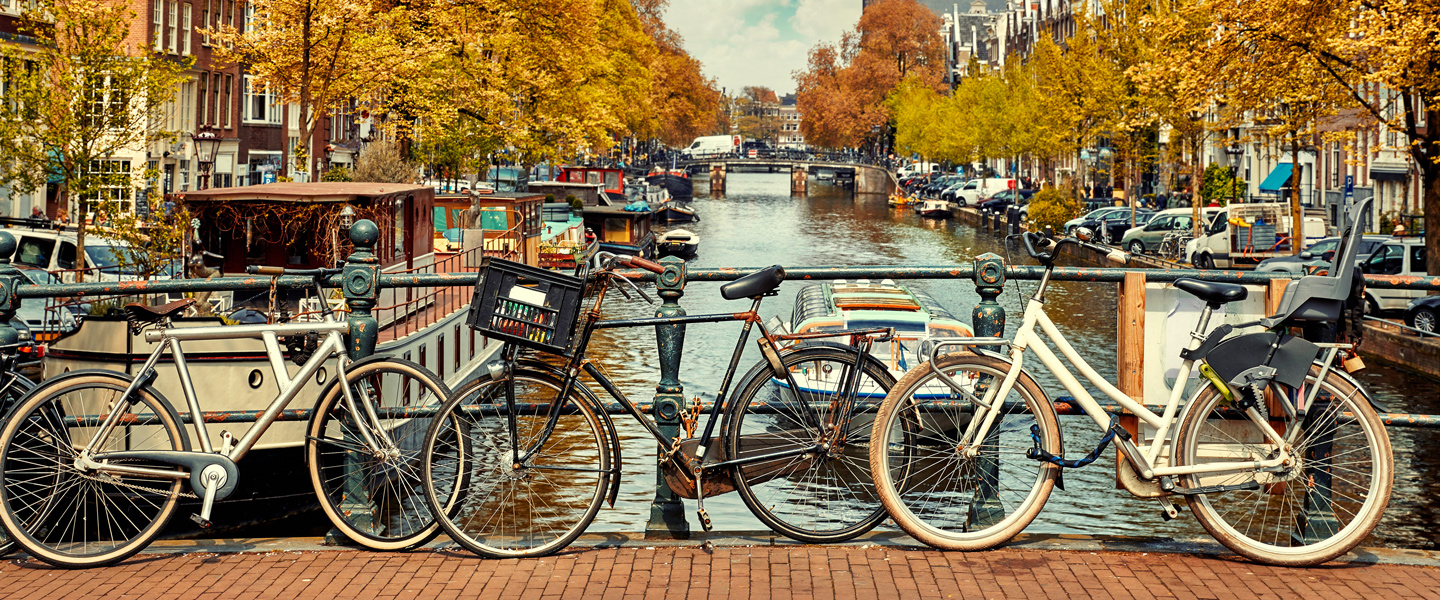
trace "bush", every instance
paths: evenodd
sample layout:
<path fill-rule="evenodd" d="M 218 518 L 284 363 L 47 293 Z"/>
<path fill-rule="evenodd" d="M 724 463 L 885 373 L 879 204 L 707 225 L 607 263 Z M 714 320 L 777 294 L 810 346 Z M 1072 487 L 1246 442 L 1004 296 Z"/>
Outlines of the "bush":
<path fill-rule="evenodd" d="M 574 209 L 579 210 L 583 210 L 584 205 L 582 200 L 573 195 L 567 195 L 565 201 Z"/>
<path fill-rule="evenodd" d="M 333 166 L 322 174 L 321 179 L 322 182 L 347 182 L 352 181 L 352 175 L 349 169 L 342 166 Z"/>
<path fill-rule="evenodd" d="M 1242 179 L 1230 176 L 1230 168 L 1211 163 L 1203 172 L 1202 195 L 1207 204 L 1212 200 L 1224 206 L 1232 196 L 1243 196 L 1246 190 L 1246 182 Z"/>
<path fill-rule="evenodd" d="M 1046 226 L 1051 227 L 1057 233 L 1063 232 L 1064 223 L 1081 215 L 1083 208 L 1079 201 L 1066 192 L 1058 188 L 1051 187 L 1041 190 L 1030 200 L 1029 219 L 1033 229 L 1037 231 L 1043 231 Z"/>

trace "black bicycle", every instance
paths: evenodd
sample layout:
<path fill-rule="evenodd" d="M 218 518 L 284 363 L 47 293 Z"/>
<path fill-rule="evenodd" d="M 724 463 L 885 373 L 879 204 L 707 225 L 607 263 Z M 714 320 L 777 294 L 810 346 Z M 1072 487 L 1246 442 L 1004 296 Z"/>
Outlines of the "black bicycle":
<path fill-rule="evenodd" d="M 682 497 L 697 499 L 702 527 L 711 528 L 703 499 L 734 490 L 761 521 L 785 536 L 812 543 L 844 541 L 868 531 L 885 518 L 869 469 L 867 449 L 873 413 L 895 382 L 883 363 L 869 355 L 870 346 L 894 335 L 890 328 L 787 334 L 762 324 L 758 312 L 763 298 L 775 295 L 786 274 L 779 265 L 763 269 L 721 287 L 723 298 L 752 300 L 747 312 L 601 321 L 600 309 L 610 287 L 627 296 L 645 294 L 613 268 L 623 265 L 663 273 L 661 265 L 644 259 L 605 254 L 600 268 L 584 280 L 497 259 L 485 260 L 470 315 L 471 327 L 508 343 L 486 374 L 456 390 L 440 410 L 444 418 L 433 420 L 425 444 L 423 472 L 428 499 L 450 537 L 473 552 L 489 557 L 535 557 L 561 550 L 586 530 L 607 498 L 612 505 L 618 492 L 621 460 L 617 428 L 583 374 L 647 429 L 661 446 L 661 469 L 670 488 Z M 595 329 L 743 321 L 744 325 L 702 431 L 696 435 L 700 406 L 681 416 L 685 435 L 667 438 L 585 353 Z M 745 344 L 757 325 L 762 359 L 731 388 Z M 522 346 L 564 358 L 560 367 L 521 353 Z M 594 289 L 594 303 L 581 316 L 581 290 L 587 281 Z"/>

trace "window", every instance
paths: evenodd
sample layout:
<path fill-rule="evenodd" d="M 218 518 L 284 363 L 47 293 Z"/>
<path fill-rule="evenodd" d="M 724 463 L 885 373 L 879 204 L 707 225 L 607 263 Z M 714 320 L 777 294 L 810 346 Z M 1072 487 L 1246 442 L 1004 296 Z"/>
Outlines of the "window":
<path fill-rule="evenodd" d="M 54 248 L 55 240 L 27 236 L 22 238 L 15 255 L 17 262 L 24 265 L 46 269 L 50 269 L 50 258 Z"/>
<path fill-rule="evenodd" d="M 224 84 L 222 98 L 221 110 L 223 114 L 223 127 L 227 129 L 231 127 L 231 112 L 233 102 L 231 98 L 234 83 L 232 75 L 226 74 L 224 78 Z"/>
<path fill-rule="evenodd" d="M 187 55 L 191 54 L 192 22 L 191 23 L 192 9 L 192 5 L 187 3 L 183 7 L 181 18 L 182 39 L 180 44 L 182 54 Z"/>
<path fill-rule="evenodd" d="M 254 7 L 252 3 L 247 1 L 244 6 L 243 30 L 247 32 L 251 31 L 254 26 Z"/>
<path fill-rule="evenodd" d="M 1426 254 L 1424 245 L 1416 245 L 1411 248 L 1410 269 L 1409 273 L 1418 274 L 1422 274 L 1426 273 Z"/>
<path fill-rule="evenodd" d="M 445 375 L 446 366 L 445 353 L 445 335 L 442 331 L 437 337 L 437 350 L 436 354 L 437 360 L 435 372 L 443 382 Z"/>
<path fill-rule="evenodd" d="M 94 74 L 89 76 L 85 90 L 88 97 L 86 101 L 89 108 L 88 115 L 91 127 L 117 128 L 125 124 L 125 114 L 128 103 L 128 99 L 123 90 L 113 88 L 110 74 Z"/>
<path fill-rule="evenodd" d="M 92 182 L 92 191 L 83 195 L 86 199 L 93 202 L 100 201 L 107 201 L 125 204 L 127 209 L 131 198 L 132 185 L 130 160 L 103 159 L 91 162 L 87 176 Z"/>
<path fill-rule="evenodd" d="M 253 123 L 277 125 L 281 124 L 280 108 L 274 96 L 263 86 L 257 87 L 252 76 L 246 75 L 244 79 L 245 90 L 243 114 L 243 122 L 248 123 Z"/>
<path fill-rule="evenodd" d="M 405 213 L 405 200 L 402 198 L 397 198 L 394 202 L 394 258 L 403 258 L 405 247 L 405 228 L 406 224 Z"/>
<path fill-rule="evenodd" d="M 56 259 L 56 266 L 61 269 L 75 269 L 76 247 L 73 243 L 62 241 L 60 245 L 60 249 Z"/>
<path fill-rule="evenodd" d="M 461 365 L 461 348 L 460 325 L 456 324 L 453 330 L 453 370 L 458 373 Z"/>
<path fill-rule="evenodd" d="M 175 0 L 171 0 L 168 5 L 167 17 L 168 19 L 167 27 L 168 35 L 168 43 L 167 48 L 170 53 L 174 53 L 177 51 L 178 35 L 177 29 L 178 25 L 177 13 L 178 11 L 178 4 Z"/>
<path fill-rule="evenodd" d="M 210 18 L 211 12 L 211 4 L 212 0 L 206 0 L 205 7 L 201 10 L 200 23 L 202 29 L 201 46 L 208 46 L 210 42 L 209 34 L 204 32 L 209 31 L 212 27 Z"/>
<path fill-rule="evenodd" d="M 210 118 L 210 114 L 206 108 L 214 103 L 207 103 L 207 92 L 210 76 L 202 72 L 198 78 L 198 93 L 196 105 L 196 122 L 197 126 L 209 124 L 213 122 Z"/>
<path fill-rule="evenodd" d="M 1387 244 L 1370 257 L 1366 266 L 1366 271 L 1371 274 L 1392 275 L 1400 274 L 1402 268 L 1403 248 L 1397 244 Z"/>
<path fill-rule="evenodd" d="M 153 33 L 153 49 L 158 52 L 163 49 L 163 0 L 153 0 L 152 7 Z"/>
<path fill-rule="evenodd" d="M 222 75 L 216 72 L 212 77 L 210 107 L 207 113 L 207 122 L 219 125 L 219 115 L 221 111 L 221 100 L 220 95 L 222 84 Z"/>

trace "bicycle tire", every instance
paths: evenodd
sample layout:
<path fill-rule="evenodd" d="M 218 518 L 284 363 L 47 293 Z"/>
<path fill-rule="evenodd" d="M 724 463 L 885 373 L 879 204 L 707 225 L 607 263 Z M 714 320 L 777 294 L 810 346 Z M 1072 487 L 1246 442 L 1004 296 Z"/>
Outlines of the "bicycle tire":
<path fill-rule="evenodd" d="M 776 377 L 765 360 L 750 371 L 740 385 L 725 423 L 727 460 L 812 446 L 824 450 L 732 467 L 732 478 L 743 501 L 758 519 L 777 533 L 806 543 L 836 543 L 857 537 L 875 527 L 886 515 L 876 496 L 865 449 L 869 440 L 870 422 L 880 399 L 894 386 L 894 378 L 882 364 L 866 354 L 856 387 L 857 395 L 847 431 L 826 435 L 824 425 L 838 414 L 837 393 L 859 352 L 847 346 L 807 346 L 780 354 L 782 364 L 790 373 L 798 390 Z"/>
<path fill-rule="evenodd" d="M 558 395 L 564 381 L 550 373 L 517 365 L 512 371 L 516 395 L 515 436 L 511 435 L 503 379 L 484 375 L 458 388 L 445 403 L 426 436 L 423 469 L 427 501 L 449 538 L 472 552 L 490 558 L 540 557 L 562 550 L 579 537 L 594 520 L 614 475 L 606 421 L 597 414 L 595 402 L 579 381 L 561 405 L 562 413 L 540 452 L 519 467 L 513 462 L 512 439 L 523 453 L 543 431 L 547 421 L 544 410 Z"/>
<path fill-rule="evenodd" d="M 31 393 L 18 407 L 0 434 L 0 520 L 25 552 L 49 564 L 67 568 L 96 567 L 117 563 L 139 552 L 158 536 L 175 512 L 183 482 L 108 472 L 105 480 L 81 473 L 75 466 L 76 444 L 89 442 L 74 438 L 98 426 L 107 416 L 111 402 L 118 401 L 132 380 L 119 375 L 95 373 L 80 375 Z M 102 449 L 148 449 L 182 451 L 188 449 L 184 432 L 167 401 L 143 387 L 132 396 L 134 403 L 126 414 L 155 418 L 159 423 L 116 427 L 112 438 L 97 446 Z M 134 459 L 128 465 L 173 470 L 172 465 Z"/>
<path fill-rule="evenodd" d="M 1285 471 L 1277 473 L 1238 472 L 1182 476 L 1182 485 L 1188 488 L 1213 485 L 1253 485 L 1257 488 L 1186 496 L 1189 506 L 1202 526 L 1223 545 L 1240 555 L 1271 565 L 1306 566 L 1327 562 L 1353 549 L 1374 529 L 1387 506 L 1393 483 L 1393 453 L 1386 430 L 1361 390 L 1334 371 L 1323 381 L 1315 406 L 1296 422 L 1288 419 L 1283 411 L 1270 415 L 1272 426 L 1283 432 L 1296 425 L 1304 428 L 1294 444 L 1297 460 Z M 1179 465 L 1193 465 L 1204 459 L 1245 460 L 1270 456 L 1273 448 L 1254 425 L 1237 430 L 1237 421 L 1226 416 L 1228 402 L 1209 384 L 1198 393 L 1184 419 L 1177 440 Z M 1275 383 L 1271 390 L 1272 397 L 1291 398 L 1291 391 Z M 1303 390 L 1308 392 L 1315 383 L 1319 368 L 1312 365 Z M 1335 482 L 1343 476 L 1357 481 Z M 1352 418 L 1340 419 L 1348 411 Z"/>
<path fill-rule="evenodd" d="M 380 413 L 380 427 L 397 448 L 392 453 L 368 446 L 359 427 L 370 421 L 367 415 L 353 415 L 338 380 L 326 388 L 317 404 L 306 435 L 306 460 L 313 485 L 323 511 L 338 530 L 357 543 L 372 550 L 409 550 L 431 541 L 441 530 L 426 501 L 420 465 L 424 438 L 433 417 L 403 412 L 392 417 Z M 392 411 L 437 409 L 449 395 L 449 390 L 435 374 L 413 362 L 382 355 L 350 364 L 345 376 L 356 402 L 369 402 L 378 409 Z M 371 425 L 371 439 L 379 440 Z"/>
<path fill-rule="evenodd" d="M 914 368 L 901 378 L 886 398 L 876 417 L 869 456 L 879 498 L 893 519 L 908 535 L 936 549 L 973 551 L 988 549 L 1011 540 L 1039 514 L 1053 489 L 1060 467 L 1024 456 L 1034 445 L 1030 426 L 1038 426 L 1042 447 L 1052 454 L 1061 455 L 1061 434 L 1054 408 L 1037 383 L 1022 371 L 1007 398 L 999 399 L 1012 407 L 992 422 L 992 436 L 982 447 L 994 448 L 993 454 L 967 458 L 962 452 L 961 440 L 975 412 L 974 400 L 965 400 L 968 395 L 983 397 L 990 385 L 999 385 L 1013 365 L 1003 358 L 965 353 L 951 353 Z M 949 376 L 966 391 L 958 394 L 939 379 L 937 370 Z"/>
<path fill-rule="evenodd" d="M 16 372 L 11 371 L 0 374 L 5 381 L 0 387 L 0 424 L 8 422 L 13 412 L 17 408 L 20 401 L 35 385 L 32 381 Z M 0 557 L 7 555 L 15 550 L 19 546 L 10 536 L 3 526 L 0 526 Z"/>

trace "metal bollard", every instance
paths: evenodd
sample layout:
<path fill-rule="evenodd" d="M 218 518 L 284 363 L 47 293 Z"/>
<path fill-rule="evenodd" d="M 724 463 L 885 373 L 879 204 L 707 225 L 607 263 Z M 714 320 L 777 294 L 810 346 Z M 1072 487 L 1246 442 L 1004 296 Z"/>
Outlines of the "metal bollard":
<path fill-rule="evenodd" d="M 379 272 L 379 261 L 372 251 L 379 236 L 379 230 L 375 223 L 366 218 L 353 224 L 349 231 L 349 237 L 355 247 L 353 253 L 347 258 L 342 275 L 342 290 L 350 310 L 348 320 L 350 325 L 348 351 L 351 360 L 358 360 L 373 354 L 378 338 L 378 322 L 370 312 L 377 305 L 379 294 L 378 278 Z"/>
<path fill-rule="evenodd" d="M 661 373 L 653 403 L 653 413 L 658 427 L 665 437 L 675 439 L 681 435 L 680 415 L 688 408 L 678 374 L 684 343 L 685 325 L 681 324 L 656 325 L 656 337 Z M 663 473 L 657 469 L 655 498 L 652 502 L 650 518 L 646 526 L 646 538 L 688 538 L 690 534 L 683 501 L 674 494 L 666 483 Z M 685 316 L 685 310 L 677 303 L 684 293 L 686 265 L 684 261 L 672 256 L 659 260 L 666 270 L 657 277 L 657 291 L 663 302 L 656 314 L 657 318 Z M 657 467 L 661 459 L 657 444 Z"/>

